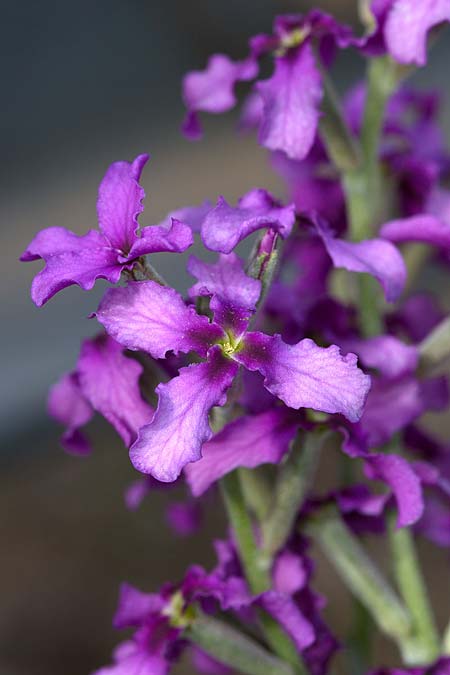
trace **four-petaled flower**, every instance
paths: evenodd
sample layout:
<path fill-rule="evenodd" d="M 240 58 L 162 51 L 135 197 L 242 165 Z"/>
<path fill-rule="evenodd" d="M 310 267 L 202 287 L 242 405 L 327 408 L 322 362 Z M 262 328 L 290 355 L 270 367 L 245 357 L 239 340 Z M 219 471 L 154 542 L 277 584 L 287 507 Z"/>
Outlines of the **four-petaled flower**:
<path fill-rule="evenodd" d="M 321 348 L 308 338 L 289 346 L 280 336 L 248 331 L 248 324 L 260 295 L 261 283 L 244 274 L 241 260 L 234 254 L 221 255 L 217 263 L 209 264 L 192 258 L 187 269 L 199 280 L 190 291 L 192 297 L 211 296 L 210 306 L 214 320 L 198 314 L 174 289 L 161 286 L 153 281 L 131 282 L 125 287 L 109 289 L 102 301 L 96 315 L 111 336 L 128 349 L 146 351 L 155 358 L 164 358 L 167 352 L 182 353 L 195 352 L 206 360 L 181 369 L 178 376 L 158 386 L 159 404 L 152 421 L 142 427 L 130 451 L 131 462 L 139 470 L 165 482 L 174 481 L 187 463 L 200 459 L 202 446 L 212 435 L 208 420 L 211 407 L 225 405 L 227 391 L 241 366 L 264 375 L 264 386 L 288 406 L 295 409 L 306 407 L 330 413 L 341 413 L 354 423 L 360 418 L 371 379 L 357 368 L 357 357 L 351 353 L 343 357 L 336 346 Z"/>
<path fill-rule="evenodd" d="M 21 260 L 26 262 L 42 258 L 46 264 L 44 268 L 33 280 L 31 294 L 36 305 L 41 306 L 63 288 L 75 284 L 86 290 L 91 290 L 97 278 L 103 278 L 112 283 L 117 283 L 123 270 L 131 270 L 142 255 L 157 252 L 182 252 L 192 244 L 193 238 L 190 228 L 174 219 L 167 225 L 148 226 L 140 229 L 137 219 L 143 208 L 144 190 L 138 183 L 143 168 L 148 160 L 148 155 L 142 153 L 131 163 L 124 161 L 115 162 L 109 168 L 99 187 L 97 208 L 100 231 L 90 230 L 85 236 L 80 236 L 62 227 L 50 227 L 39 232 L 21 256 Z"/>

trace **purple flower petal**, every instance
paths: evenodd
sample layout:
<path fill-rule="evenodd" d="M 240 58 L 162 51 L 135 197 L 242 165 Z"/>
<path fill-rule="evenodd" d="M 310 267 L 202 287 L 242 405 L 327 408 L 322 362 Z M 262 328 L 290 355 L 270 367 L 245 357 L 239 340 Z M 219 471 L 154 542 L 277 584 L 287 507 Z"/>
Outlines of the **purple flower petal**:
<path fill-rule="evenodd" d="M 450 225 L 444 222 L 435 216 L 427 214 L 421 214 L 402 219 L 394 220 L 384 224 L 380 231 L 380 236 L 394 243 L 411 242 L 421 242 L 431 244 L 442 248 L 450 252 Z"/>
<path fill-rule="evenodd" d="M 363 416 L 359 422 L 359 426 L 366 438 L 368 447 L 376 447 L 388 441 L 398 431 L 418 417 L 424 410 L 424 406 L 421 393 L 421 389 L 417 380 L 410 375 L 393 381 L 382 378 L 372 378 L 372 387 L 368 396 Z"/>
<path fill-rule="evenodd" d="M 252 468 L 267 463 L 278 463 L 289 449 L 290 443 L 295 435 L 298 428 L 298 422 L 288 411 L 276 408 L 258 415 L 242 417 L 230 423 L 203 446 L 202 457 L 199 461 L 187 466 L 185 470 L 187 481 L 194 496 L 200 496 L 215 482 L 228 473 L 238 467 Z"/>
<path fill-rule="evenodd" d="M 169 664 L 166 659 L 158 655 L 152 654 L 141 647 L 131 642 L 122 643 L 121 648 L 126 647 L 126 650 L 116 650 L 114 665 L 105 667 L 95 671 L 92 675 L 168 675 L 169 671 Z"/>
<path fill-rule="evenodd" d="M 425 65 L 426 61 L 427 33 L 432 27 L 442 22 L 450 20 L 450 0 L 395 0 L 388 14 L 384 30 L 384 34 L 387 48 L 392 57 L 401 63 L 414 63 L 420 66 Z"/>
<path fill-rule="evenodd" d="M 203 243 L 208 249 L 224 253 L 230 253 L 239 242 L 253 232 L 262 228 L 270 228 L 276 231 L 284 238 L 289 235 L 295 222 L 295 205 L 284 207 L 278 202 L 266 190 L 254 189 L 240 199 L 237 207 L 230 206 L 223 197 L 219 198 L 217 206 L 208 213 L 203 223 L 201 231 Z"/>
<path fill-rule="evenodd" d="M 124 161 L 115 162 L 109 168 L 100 185 L 97 206 L 99 225 L 101 231 L 109 241 L 112 247 L 125 254 L 129 251 L 136 237 L 136 233 L 139 227 L 137 219 L 144 208 L 142 202 L 145 196 L 144 190 L 138 183 L 142 170 L 149 158 L 148 154 L 141 154 L 132 163 Z"/>
<path fill-rule="evenodd" d="M 237 82 L 250 80 L 256 77 L 258 70 L 257 61 L 251 57 L 241 62 L 233 62 L 227 55 L 217 54 L 210 57 L 206 70 L 190 72 L 183 79 L 183 98 L 188 111 L 187 119 L 183 128 L 184 133 L 191 139 L 198 139 L 202 132 L 195 113 L 202 111 L 212 113 L 220 113 L 230 110 L 236 103 L 234 89 Z"/>
<path fill-rule="evenodd" d="M 193 244 L 193 235 L 189 226 L 173 218 L 169 227 L 165 228 L 157 225 L 144 227 L 140 232 L 140 236 L 136 238 L 129 252 L 127 259 L 133 259 L 146 254 L 156 252 L 172 252 L 179 253 L 184 251 Z"/>
<path fill-rule="evenodd" d="M 90 454 L 92 448 L 89 442 L 83 433 L 79 429 L 90 421 L 93 415 L 93 409 L 82 393 L 79 382 L 78 374 L 73 372 L 63 376 L 60 381 L 51 387 L 48 399 L 48 409 L 49 415 L 67 427 L 61 439 L 61 444 L 67 452 L 82 455 Z"/>
<path fill-rule="evenodd" d="M 217 263 L 207 263 L 194 257 L 190 257 L 187 268 L 189 273 L 199 280 L 189 291 L 189 295 L 193 298 L 200 296 L 213 296 L 210 306 L 214 313 L 214 320 L 226 331 L 230 331 L 237 336 L 245 330 L 248 320 L 254 311 L 261 292 L 261 282 L 246 275 L 243 268 L 243 261 L 233 253 L 221 254 Z"/>
<path fill-rule="evenodd" d="M 274 588 L 278 592 L 290 595 L 294 594 L 306 586 L 309 575 L 309 570 L 302 556 L 295 554 L 289 550 L 285 550 L 278 555 L 275 561 L 272 573 Z"/>
<path fill-rule="evenodd" d="M 407 272 L 405 264 L 401 255 L 395 246 L 389 242 L 381 239 L 372 239 L 359 242 L 350 242 L 335 238 L 333 234 L 325 224 L 315 218 L 314 224 L 335 266 L 346 269 L 350 271 L 370 274 L 378 280 L 384 289 L 387 302 L 394 302 L 402 292 L 406 280 Z"/>
<path fill-rule="evenodd" d="M 331 413 L 341 413 L 354 423 L 361 417 L 366 397 L 370 387 L 370 378 L 357 367 L 357 357 L 353 354 L 341 355 L 338 347 L 334 345 L 327 348 L 318 347 L 311 339 L 305 339 L 294 345 L 285 344 L 279 335 L 269 336 L 259 333 L 247 333 L 240 349 L 232 357 L 251 371 L 258 370 L 266 377 L 264 383 L 267 389 L 282 400 L 290 407 L 296 409 L 304 407 Z"/>
<path fill-rule="evenodd" d="M 118 432 L 128 447 L 136 438 L 139 428 L 151 420 L 153 413 L 151 406 L 142 399 L 139 388 L 139 378 L 143 369 L 139 363 L 123 354 L 123 347 L 106 335 L 101 335 L 93 340 L 86 340 L 82 346 L 77 368 L 81 390 L 86 398 L 96 411 L 102 414 Z"/>
<path fill-rule="evenodd" d="M 420 480 L 411 466 L 405 459 L 397 455 L 385 454 L 376 454 L 367 459 L 366 467 L 370 468 L 370 478 L 378 478 L 388 484 L 395 496 L 397 503 L 399 512 L 397 526 L 404 527 L 411 525 L 419 520 L 423 513 L 424 505 Z"/>
<path fill-rule="evenodd" d="M 292 159 L 303 160 L 309 152 L 315 139 L 319 116 L 319 107 L 323 94 L 320 74 L 316 66 L 313 52 L 310 44 L 305 44 L 295 50 L 289 50 L 286 54 L 275 59 L 275 71 L 271 78 L 256 85 L 264 104 L 263 115 L 259 135 L 259 143 L 272 150 L 282 150 Z"/>
<path fill-rule="evenodd" d="M 416 346 L 412 345 L 407 345 L 397 338 L 389 335 L 383 335 L 364 340 L 356 339 L 351 339 L 340 341 L 339 345 L 342 350 L 356 353 L 363 363 L 368 367 L 378 369 L 381 374 L 389 378 L 395 378 L 415 371 L 418 364 L 418 350 Z"/>
<path fill-rule="evenodd" d="M 131 282 L 125 287 L 109 289 L 102 300 L 96 315 L 100 323 L 104 325 L 108 333 L 121 344 L 131 350 L 142 350 L 149 353 L 155 358 L 164 358 L 168 351 L 188 353 L 190 351 L 195 351 L 204 356 L 210 345 L 224 336 L 221 330 L 216 324 L 210 323 L 207 317 L 198 315 L 193 308 L 186 305 L 180 295 L 172 288 L 164 287 L 153 281 Z"/>
<path fill-rule="evenodd" d="M 316 637 L 314 629 L 312 625 L 301 612 L 292 598 L 285 594 L 271 590 L 262 594 L 259 599 L 258 604 L 266 611 L 277 620 L 294 642 L 299 651 L 303 651 L 314 643 Z"/>
<path fill-rule="evenodd" d="M 231 384 L 237 371 L 237 365 L 223 357 L 219 347 L 212 347 L 207 362 L 180 369 L 179 375 L 166 384 L 160 384 L 156 390 L 159 396 L 158 408 L 151 423 L 141 429 L 137 440 L 130 450 L 131 460 L 136 469 L 144 473 L 149 473 L 162 482 L 171 482 L 176 479 L 185 465 L 200 459 L 202 446 L 212 435 L 208 420 L 209 411 L 214 406 L 224 404 L 226 399 L 225 393 Z"/>
<path fill-rule="evenodd" d="M 165 605 L 165 600 L 161 594 L 153 594 L 145 593 L 127 583 L 122 583 L 120 587 L 118 606 L 114 618 L 114 627 L 119 629 L 121 628 L 138 627 L 150 614 L 161 612 Z"/>
<path fill-rule="evenodd" d="M 42 258 L 46 264 L 44 268 L 33 280 L 31 291 L 32 298 L 37 306 L 41 306 L 62 289 L 75 284 L 86 290 L 91 290 L 97 278 L 103 278 L 112 283 L 117 283 L 120 278 L 121 272 L 125 265 L 118 264 L 117 257 L 117 252 L 112 249 L 107 239 L 99 232 L 92 230 L 82 237 L 62 227 L 51 227 L 39 232 L 22 255 L 21 260 L 26 262 Z"/>

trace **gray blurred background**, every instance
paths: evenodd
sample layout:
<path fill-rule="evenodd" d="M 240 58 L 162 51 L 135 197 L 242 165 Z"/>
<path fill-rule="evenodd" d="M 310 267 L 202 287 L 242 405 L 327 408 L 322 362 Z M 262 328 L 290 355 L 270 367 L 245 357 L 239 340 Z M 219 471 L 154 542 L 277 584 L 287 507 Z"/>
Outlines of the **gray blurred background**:
<path fill-rule="evenodd" d="M 172 208 L 225 194 L 231 200 L 255 185 L 282 190 L 253 139 L 235 136 L 233 115 L 205 118 L 206 136 L 202 143 L 190 144 L 178 133 L 183 114 L 179 83 L 186 70 L 203 67 L 210 52 L 223 51 L 238 59 L 244 55 L 249 34 L 269 30 L 275 12 L 307 10 L 314 2 L 214 0 L 98 0 L 73 3 L 44 0 L 38 2 L 1 2 L 0 44 L 2 77 L 0 199 L 3 282 L 0 286 L 2 312 L 0 406 L 0 517 L 2 545 L 0 564 L 0 675 L 81 675 L 108 661 L 111 647 L 119 639 L 110 626 L 119 582 L 126 579 L 150 590 L 165 580 L 179 578 L 190 561 L 211 565 L 210 539 L 224 532 L 220 507 L 209 509 L 205 530 L 187 541 L 176 539 L 161 525 L 169 495 L 156 492 L 135 515 L 123 507 L 123 491 L 134 476 L 124 448 L 106 424 L 96 420 L 91 429 L 96 451 L 90 459 L 67 457 L 58 446 L 58 427 L 45 416 L 47 387 L 76 362 L 81 337 L 94 333 L 96 325 L 85 318 L 95 307 L 104 287 L 100 281 L 90 294 L 70 287 L 38 311 L 31 302 L 28 289 L 40 263 L 22 265 L 16 260 L 38 229 L 59 224 L 81 234 L 96 226 L 96 191 L 105 170 L 111 162 L 149 151 L 152 157 L 142 179 L 147 194 L 144 224 L 154 223 Z M 425 84 L 442 88 L 447 82 L 450 45 L 448 35 L 436 45 L 428 71 L 417 79 Z M 363 70 L 356 56 L 345 55 L 336 68 L 341 84 L 353 82 Z M 159 268 L 169 280 L 185 289 L 188 279 L 171 257 L 160 256 Z M 355 1 L 331 0 L 320 5 L 351 22 L 356 20 Z M 328 569 L 324 583 L 335 584 Z M 188 664 L 177 672 L 191 673 Z"/>

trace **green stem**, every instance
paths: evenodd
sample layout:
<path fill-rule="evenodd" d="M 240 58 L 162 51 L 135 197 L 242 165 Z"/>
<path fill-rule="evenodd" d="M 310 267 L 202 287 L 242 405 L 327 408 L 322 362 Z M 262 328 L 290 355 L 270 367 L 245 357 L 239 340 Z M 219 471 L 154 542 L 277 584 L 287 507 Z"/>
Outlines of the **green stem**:
<path fill-rule="evenodd" d="M 410 633 L 411 622 L 407 611 L 358 540 L 346 526 L 335 509 L 331 507 L 324 510 L 308 523 L 307 530 L 319 544 L 327 557 L 350 590 L 367 609 L 381 630 L 401 643 Z"/>
<path fill-rule="evenodd" d="M 442 644 L 442 653 L 445 655 L 449 655 L 450 657 L 450 621 L 444 632 L 444 634 Z"/>
<path fill-rule="evenodd" d="M 299 432 L 287 460 L 282 466 L 279 473 L 275 490 L 274 506 L 263 528 L 264 552 L 271 559 L 283 547 L 291 533 L 297 515 L 313 479 L 318 463 L 321 449 L 329 432 L 319 432 L 306 434 Z"/>
<path fill-rule="evenodd" d="M 449 369 L 450 355 L 450 316 L 444 319 L 426 338 L 419 346 L 420 360 L 420 372 L 424 375 L 434 375 L 441 374 Z"/>
<path fill-rule="evenodd" d="M 271 581 L 269 571 L 261 566 L 252 523 L 245 504 L 238 472 L 234 471 L 221 479 L 221 488 L 228 516 L 235 535 L 242 565 L 252 593 L 257 594 L 264 592 L 271 587 Z"/>
<path fill-rule="evenodd" d="M 257 595 L 271 588 L 270 568 L 266 564 L 266 560 L 261 556 L 256 544 L 251 520 L 247 510 L 240 482 L 239 473 L 236 471 L 225 476 L 221 481 L 222 492 L 229 519 L 235 535 L 240 558 L 248 583 L 253 594 Z M 261 611 L 259 619 L 268 643 L 277 655 L 292 665 L 295 675 L 309 675 L 307 670 L 293 643 L 273 618 Z"/>
<path fill-rule="evenodd" d="M 246 675 L 294 675 L 294 671 L 291 666 L 272 655 L 251 639 L 222 621 L 206 616 L 201 616 L 196 618 L 190 627 L 185 631 L 184 635 L 187 639 L 200 647 L 206 652 L 219 661 Z"/>
<path fill-rule="evenodd" d="M 408 644 L 404 646 L 405 659 L 408 664 L 415 665 L 431 662 L 436 659 L 439 653 L 439 641 L 435 623 L 415 547 L 413 535 L 408 528 L 397 529 L 394 515 L 388 519 L 389 529 L 389 539 L 392 553 L 395 578 L 405 603 L 411 615 L 413 624 L 413 635 Z"/>
<path fill-rule="evenodd" d="M 273 498 L 272 488 L 268 479 L 263 472 L 264 467 L 258 467 L 254 469 L 249 469 L 241 467 L 238 471 L 245 500 L 257 518 L 259 522 L 264 521 L 269 511 Z"/>

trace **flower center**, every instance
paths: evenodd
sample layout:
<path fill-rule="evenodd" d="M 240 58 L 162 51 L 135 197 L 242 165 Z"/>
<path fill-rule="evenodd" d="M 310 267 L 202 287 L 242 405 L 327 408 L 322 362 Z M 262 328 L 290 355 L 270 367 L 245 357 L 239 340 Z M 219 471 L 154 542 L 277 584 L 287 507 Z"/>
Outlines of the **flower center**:
<path fill-rule="evenodd" d="M 232 357 L 234 353 L 238 350 L 241 342 L 241 337 L 238 337 L 231 333 L 232 332 L 227 331 L 226 336 L 219 344 L 223 354 L 227 357 Z"/>

